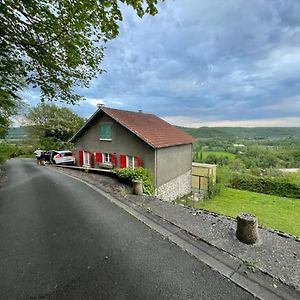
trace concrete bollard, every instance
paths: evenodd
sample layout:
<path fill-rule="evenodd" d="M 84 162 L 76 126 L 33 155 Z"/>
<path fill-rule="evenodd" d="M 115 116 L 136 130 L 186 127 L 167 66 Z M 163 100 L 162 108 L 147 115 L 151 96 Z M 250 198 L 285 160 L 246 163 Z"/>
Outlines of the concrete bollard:
<path fill-rule="evenodd" d="M 258 224 L 256 216 L 252 215 L 248 213 L 240 213 L 237 217 L 237 224 L 236 237 L 242 242 L 248 244 L 253 244 L 257 241 L 259 236 L 258 231 Z"/>
<path fill-rule="evenodd" d="M 143 181 L 141 180 L 134 180 L 132 181 L 133 185 L 133 193 L 136 195 L 142 195 L 143 193 Z"/>

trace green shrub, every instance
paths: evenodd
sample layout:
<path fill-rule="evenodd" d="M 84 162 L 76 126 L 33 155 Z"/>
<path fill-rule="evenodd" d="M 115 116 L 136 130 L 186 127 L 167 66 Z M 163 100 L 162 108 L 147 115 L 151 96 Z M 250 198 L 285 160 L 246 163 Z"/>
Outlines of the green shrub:
<path fill-rule="evenodd" d="M 262 177 L 246 175 L 237 175 L 232 178 L 228 184 L 228 186 L 237 189 L 242 190 L 246 190 L 255 192 L 260 193 L 275 195 L 283 197 L 296 198 L 300 198 L 300 186 L 294 183 L 290 182 L 287 177 Z"/>
<path fill-rule="evenodd" d="M 55 140 L 55 139 L 50 137 L 40 138 L 40 143 L 39 147 L 44 150 L 66 150 L 64 149 L 72 150 L 73 148 L 73 147 L 72 143 Z"/>
<path fill-rule="evenodd" d="M 139 168 L 128 168 L 116 169 L 116 173 L 119 177 L 123 179 L 127 179 L 131 181 L 136 180 L 142 180 L 143 182 L 143 192 L 148 195 L 152 195 L 154 192 L 153 177 L 150 171 L 147 169 L 141 167 Z"/>
<path fill-rule="evenodd" d="M 216 196 L 220 194 L 222 185 L 221 182 L 217 182 L 215 183 L 211 182 L 210 181 L 209 186 L 207 193 L 205 197 L 205 200 L 212 199 Z"/>
<path fill-rule="evenodd" d="M 11 158 L 20 157 L 18 156 L 27 157 L 33 157 L 33 153 L 34 149 L 30 146 L 18 146 L 13 144 L 5 143 L 0 143 L 0 164 L 4 163 L 7 159 Z"/>
<path fill-rule="evenodd" d="M 287 176 L 287 177 L 289 181 L 290 182 L 295 184 L 300 185 L 300 171 L 293 173 L 289 173 Z"/>

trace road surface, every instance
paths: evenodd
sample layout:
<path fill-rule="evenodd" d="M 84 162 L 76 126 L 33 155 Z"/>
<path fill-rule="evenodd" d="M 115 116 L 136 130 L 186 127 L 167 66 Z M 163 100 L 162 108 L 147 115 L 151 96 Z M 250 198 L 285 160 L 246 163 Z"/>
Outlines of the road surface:
<path fill-rule="evenodd" d="M 251 295 L 191 256 L 152 230 L 84 184 L 64 175 L 42 166 L 37 166 L 31 159 L 13 159 L 6 163 L 6 176 L 0 180 L 0 299 L 153 299 L 254 299 Z"/>

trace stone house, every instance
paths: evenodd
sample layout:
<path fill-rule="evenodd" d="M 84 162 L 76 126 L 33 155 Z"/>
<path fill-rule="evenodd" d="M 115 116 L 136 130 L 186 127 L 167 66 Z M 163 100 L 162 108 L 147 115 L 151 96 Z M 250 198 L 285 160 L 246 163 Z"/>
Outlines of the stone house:
<path fill-rule="evenodd" d="M 191 186 L 192 178 L 191 174 L 192 164 L 192 143 L 194 139 L 177 128 L 154 115 L 141 112 L 134 112 L 109 108 L 100 105 L 97 110 L 77 133 L 71 138 L 70 142 L 74 143 L 74 147 L 77 165 L 89 168 L 123 168 L 128 167 L 137 168 L 141 166 L 150 170 L 154 177 L 155 195 L 164 200 L 170 201 L 182 196 L 191 192 Z"/>

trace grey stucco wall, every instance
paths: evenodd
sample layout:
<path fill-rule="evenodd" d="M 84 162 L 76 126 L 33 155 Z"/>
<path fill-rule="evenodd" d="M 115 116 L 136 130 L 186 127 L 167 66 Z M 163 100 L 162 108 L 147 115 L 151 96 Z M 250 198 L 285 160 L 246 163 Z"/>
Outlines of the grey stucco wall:
<path fill-rule="evenodd" d="M 180 145 L 176 146 L 157 149 L 156 156 L 157 173 L 156 184 L 157 187 L 161 186 L 174 179 L 188 172 L 191 172 L 192 166 L 192 143 L 187 145 Z"/>
<path fill-rule="evenodd" d="M 117 160 L 117 166 L 119 166 L 119 158 L 120 154 L 124 154 L 132 156 L 137 156 L 141 157 L 142 165 L 145 168 L 149 169 L 154 176 L 155 172 L 155 150 L 150 146 L 127 129 L 118 123 L 109 116 L 103 113 L 98 116 L 98 118 L 75 140 L 74 145 L 77 159 L 78 157 L 78 151 L 81 150 L 93 152 L 110 153 L 115 153 Z M 100 124 L 112 124 L 112 141 L 100 141 Z"/>

